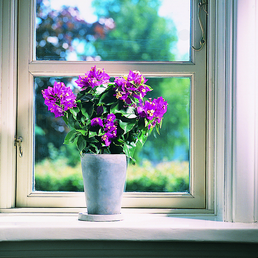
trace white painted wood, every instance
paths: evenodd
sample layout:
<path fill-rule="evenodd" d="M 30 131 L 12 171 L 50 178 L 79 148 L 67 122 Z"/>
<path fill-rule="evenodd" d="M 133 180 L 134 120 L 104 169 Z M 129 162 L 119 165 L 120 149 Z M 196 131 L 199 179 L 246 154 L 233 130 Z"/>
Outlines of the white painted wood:
<path fill-rule="evenodd" d="M 235 1 L 230 0 L 224 2 L 224 26 L 225 30 L 221 34 L 222 39 L 221 46 L 223 50 L 224 48 L 223 55 L 224 55 L 221 61 L 223 64 L 223 69 L 221 69 L 220 73 L 223 77 L 224 103 L 225 112 L 224 117 L 225 129 L 224 134 L 224 170 L 225 170 L 223 178 L 224 180 L 224 205 L 224 221 L 232 221 L 233 219 L 232 201 L 233 195 L 232 196 L 233 165 L 232 161 L 233 153 L 233 148 L 232 150 L 233 142 L 233 115 L 232 111 L 233 101 L 233 92 L 235 88 L 235 82 L 234 78 L 235 74 L 235 38 L 236 34 L 235 30 L 236 16 L 236 8 Z M 220 185 L 223 185 L 222 181 Z"/>
<path fill-rule="evenodd" d="M 215 38 L 216 25 L 216 10 L 215 12 L 216 6 L 215 1 L 209 1 L 208 8 L 209 18 L 207 21 L 207 30 L 208 32 L 207 37 L 207 41 L 209 45 L 207 49 L 207 102 L 207 120 L 206 153 L 206 206 L 207 210 L 211 210 L 216 214 L 215 200 L 214 196 L 215 192 L 215 182 L 214 178 L 215 166 L 215 123 L 215 85 L 214 81 L 215 75 L 215 48 L 216 46 L 214 38 Z"/>
<path fill-rule="evenodd" d="M 225 36 L 224 34 L 225 28 L 225 1 L 216 1 L 215 4 L 216 9 L 215 24 L 215 45 L 214 54 L 214 67 L 213 65 L 214 73 L 214 77 L 210 77 L 214 80 L 210 83 L 214 83 L 214 110 L 215 108 L 214 117 L 214 132 L 214 173 L 215 201 L 215 209 L 216 213 L 220 219 L 223 219 L 224 213 L 224 164 L 225 160 L 224 153 L 225 142 L 224 144 L 225 126 L 225 73 L 224 75 L 225 67 L 225 52 L 224 54 L 225 44 L 224 40 Z"/>
<path fill-rule="evenodd" d="M 0 109 L 0 133 L 1 131 L 0 140 L 0 208 L 7 208 L 14 207 L 15 201 L 15 164 L 16 152 L 14 146 L 14 139 L 16 127 L 16 68 L 17 64 L 16 62 L 17 58 L 16 45 L 17 41 L 16 36 L 16 22 L 17 14 L 16 1 L 12 0 L 9 1 L 1 0 L 0 5 L 1 19 L 0 17 L 1 34 L 0 39 L 1 53 L 0 57 L 1 61 L 1 79 L 0 89 L 1 94 Z"/>
<path fill-rule="evenodd" d="M 255 173 L 254 175 L 255 134 L 255 101 L 257 101 L 255 94 L 255 82 L 257 78 L 257 70 L 255 70 L 255 53 L 258 42 L 255 42 L 255 29 L 255 7 L 258 3 L 254 0 L 237 0 L 237 13 L 236 60 L 235 88 L 233 94 L 233 114 L 234 118 L 233 127 L 233 147 L 234 151 L 233 162 L 233 187 L 232 191 L 233 195 L 233 222 L 254 222 L 254 196 L 255 192 L 254 185 Z"/>
<path fill-rule="evenodd" d="M 258 224 L 254 223 L 229 223 L 217 221 L 207 221 L 195 219 L 170 217 L 165 215 L 137 214 L 123 214 L 125 220 L 118 222 L 93 222 L 78 221 L 78 214 L 57 214 L 38 214 L 27 216 L 19 214 L 11 214 L 13 215 L 3 214 L 0 217 L 0 242 L 3 241 L 53 240 L 110 240 L 153 241 L 201 241 L 207 243 L 212 241 L 217 242 L 258 243 Z"/>
<path fill-rule="evenodd" d="M 258 100 L 258 75 L 256 72 L 255 81 L 255 100 L 256 98 L 255 105 L 255 156 L 254 154 L 255 159 L 254 170 L 255 168 L 254 185 L 255 189 L 254 200 L 254 221 L 258 223 Z M 258 5 L 256 2 L 255 9 L 255 40 L 257 46 L 258 40 Z M 255 71 L 258 71 L 258 49 L 256 46 L 255 51 Z"/>

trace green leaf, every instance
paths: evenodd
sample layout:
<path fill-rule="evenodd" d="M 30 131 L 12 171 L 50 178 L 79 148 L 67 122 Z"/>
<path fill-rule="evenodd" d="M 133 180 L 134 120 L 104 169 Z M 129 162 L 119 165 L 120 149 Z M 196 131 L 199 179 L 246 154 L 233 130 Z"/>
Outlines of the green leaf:
<path fill-rule="evenodd" d="M 94 131 L 89 131 L 89 138 L 90 138 L 95 136 L 99 134 L 98 133 Z"/>
<path fill-rule="evenodd" d="M 87 102 L 83 103 L 81 110 L 81 111 L 84 117 L 85 115 L 86 119 L 90 119 L 91 115 L 92 116 L 94 109 L 94 104 L 90 102 Z"/>
<path fill-rule="evenodd" d="M 89 119 L 90 118 L 88 113 L 86 109 L 84 108 L 82 108 L 81 111 L 83 115 L 86 119 Z"/>
<path fill-rule="evenodd" d="M 67 114 L 65 114 L 62 118 L 66 124 L 67 125 L 69 125 L 68 122 Z"/>
<path fill-rule="evenodd" d="M 76 131 L 80 133 L 84 136 L 86 136 L 87 132 L 87 130 L 80 129 L 76 129 Z"/>
<path fill-rule="evenodd" d="M 121 113 L 121 111 L 119 107 L 119 102 L 114 104 L 111 106 L 110 112 L 114 114 L 119 113 Z"/>
<path fill-rule="evenodd" d="M 138 117 L 137 116 L 135 113 L 135 108 L 131 107 L 128 107 L 125 113 L 123 113 L 124 116 L 131 119 L 134 118 Z"/>
<path fill-rule="evenodd" d="M 99 103 L 99 104 L 103 104 L 110 105 L 116 102 L 117 100 L 115 96 L 114 97 L 115 91 L 109 90 L 108 91 L 104 91 L 104 94 L 103 92 L 100 98 Z"/>
<path fill-rule="evenodd" d="M 136 145 L 133 143 L 129 144 L 131 145 L 125 143 L 123 147 L 124 152 L 128 158 L 129 157 L 131 159 L 133 159 L 133 155 L 135 151 Z"/>
<path fill-rule="evenodd" d="M 83 94 L 79 96 L 79 100 L 83 103 L 84 102 L 88 102 L 93 99 L 94 96 L 90 93 L 84 94 L 86 93 Z"/>
<path fill-rule="evenodd" d="M 68 125 L 73 128 L 74 128 L 75 123 L 76 121 L 70 111 L 69 113 L 66 114 L 68 114 L 67 121 Z"/>
<path fill-rule="evenodd" d="M 77 147 L 79 151 L 80 152 L 85 149 L 85 148 L 87 144 L 87 143 L 83 136 L 79 136 L 77 143 Z"/>
<path fill-rule="evenodd" d="M 99 154 L 99 150 L 95 144 L 93 143 L 89 143 L 89 145 L 88 146 L 91 151 L 91 153 Z"/>
<path fill-rule="evenodd" d="M 75 129 L 72 129 L 74 130 L 69 131 L 66 136 L 64 140 L 64 144 L 68 144 L 74 142 L 75 137 L 76 139 L 77 133 Z"/>
<path fill-rule="evenodd" d="M 87 121 L 85 117 L 86 116 L 82 116 L 81 119 L 81 121 L 84 125 L 86 121 Z"/>
<path fill-rule="evenodd" d="M 119 119 L 119 123 L 120 127 L 124 130 L 124 133 L 126 133 L 130 131 L 134 127 L 135 123 L 134 122 L 128 123 L 130 122 L 124 122 L 120 120 Z"/>
<path fill-rule="evenodd" d="M 155 127 L 157 132 L 160 136 L 160 132 L 159 129 L 160 127 L 157 123 Z"/>
<path fill-rule="evenodd" d="M 75 109 L 70 109 L 70 111 L 72 114 L 75 120 L 76 118 L 77 120 L 77 114 L 78 114 Z"/>

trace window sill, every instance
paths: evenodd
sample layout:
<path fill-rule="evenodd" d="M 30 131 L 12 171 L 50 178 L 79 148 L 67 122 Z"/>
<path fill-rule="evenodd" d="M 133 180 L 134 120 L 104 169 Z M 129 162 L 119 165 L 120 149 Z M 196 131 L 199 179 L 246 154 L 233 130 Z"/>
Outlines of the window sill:
<path fill-rule="evenodd" d="M 59 213 L 46 214 L 40 213 L 36 214 L 30 213 L 2 213 L 0 216 L 0 241 L 18 241 L 41 240 L 114 240 L 143 241 L 188 241 L 227 242 L 258 243 L 258 223 L 251 224 L 243 223 L 233 223 L 217 221 L 212 220 L 212 215 L 209 219 L 189 218 L 184 217 L 148 214 L 134 214 L 124 213 L 124 221 L 114 222 L 94 222 L 78 221 L 78 214 L 69 214 Z"/>

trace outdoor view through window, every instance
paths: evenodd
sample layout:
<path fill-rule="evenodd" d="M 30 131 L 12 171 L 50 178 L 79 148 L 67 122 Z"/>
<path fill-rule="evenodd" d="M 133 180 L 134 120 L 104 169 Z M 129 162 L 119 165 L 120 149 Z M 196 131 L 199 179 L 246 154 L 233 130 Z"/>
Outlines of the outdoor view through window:
<path fill-rule="evenodd" d="M 190 0 L 72 0 L 37 0 L 36 12 L 36 60 L 88 61 L 128 61 L 163 62 L 190 61 Z M 164 97 L 168 104 L 168 109 L 164 117 L 160 135 L 151 134 L 143 148 L 135 152 L 136 165 L 129 165 L 127 172 L 126 191 L 133 192 L 189 192 L 190 144 L 190 111 L 191 77 L 180 77 L 166 77 L 148 78 L 147 84 L 154 89 L 146 95 L 151 98 Z M 35 191 L 83 191 L 83 184 L 80 163 L 80 156 L 75 146 L 71 145 L 64 145 L 63 141 L 69 129 L 61 118 L 55 118 L 54 114 L 48 111 L 41 92 L 56 81 L 62 81 L 76 93 L 78 89 L 75 82 L 77 78 L 65 76 L 61 77 L 34 77 L 35 93 Z M 96 62 L 97 68 L 101 68 Z"/>

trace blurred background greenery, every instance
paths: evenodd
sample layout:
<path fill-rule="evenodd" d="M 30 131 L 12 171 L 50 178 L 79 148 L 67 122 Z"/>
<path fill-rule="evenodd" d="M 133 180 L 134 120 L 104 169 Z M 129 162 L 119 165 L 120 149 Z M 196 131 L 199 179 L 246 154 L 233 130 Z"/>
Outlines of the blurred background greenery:
<path fill-rule="evenodd" d="M 175 56 L 172 49 L 177 41 L 177 30 L 172 20 L 159 16 L 158 11 L 162 1 L 156 0 L 93 0 L 92 5 L 98 18 L 95 22 L 90 23 L 81 18 L 80 10 L 75 7 L 62 6 L 60 10 L 51 10 L 50 0 L 37 0 L 36 60 L 88 60 L 95 61 L 99 60 L 118 61 L 175 61 Z M 151 134 L 143 148 L 136 151 L 135 157 L 138 165 L 130 165 L 127 174 L 127 191 L 168 192 L 184 192 L 189 190 L 189 145 L 190 111 L 190 89 L 191 82 L 189 77 L 174 78 L 148 78 L 148 83 L 154 90 L 147 95 L 152 98 L 163 96 L 168 103 L 168 110 L 164 117 L 160 135 Z M 64 138 L 69 130 L 61 118 L 55 118 L 53 114 L 48 111 L 41 93 L 43 89 L 53 85 L 55 80 L 62 81 L 76 92 L 78 89 L 73 85 L 76 78 L 68 77 L 59 78 L 55 77 L 35 77 L 35 190 L 42 191 L 83 191 L 83 185 L 80 164 L 80 157 L 74 145 L 63 145 Z"/>

